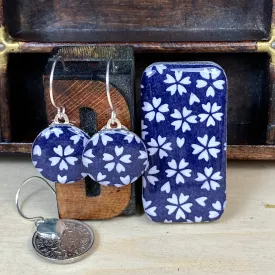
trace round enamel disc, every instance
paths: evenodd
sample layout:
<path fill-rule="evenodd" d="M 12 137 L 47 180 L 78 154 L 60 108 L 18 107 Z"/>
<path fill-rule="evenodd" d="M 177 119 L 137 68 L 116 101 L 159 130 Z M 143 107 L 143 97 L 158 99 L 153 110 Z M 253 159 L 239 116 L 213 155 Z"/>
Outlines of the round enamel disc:
<path fill-rule="evenodd" d="M 78 128 L 69 124 L 54 124 L 41 132 L 34 141 L 32 148 L 32 161 L 35 167 L 45 178 L 55 182 L 64 183 L 71 183 L 79 180 L 83 178 L 84 167 L 82 163 L 82 153 L 89 138 L 88 135 Z"/>
<path fill-rule="evenodd" d="M 135 181 L 143 174 L 148 162 L 148 157 L 145 145 L 137 135 L 127 130 L 121 129 L 115 129 L 111 130 L 103 130 L 93 136 L 87 144 L 83 153 L 83 163 L 86 168 L 88 175 L 94 180 L 103 185 L 120 187 L 131 183 Z"/>

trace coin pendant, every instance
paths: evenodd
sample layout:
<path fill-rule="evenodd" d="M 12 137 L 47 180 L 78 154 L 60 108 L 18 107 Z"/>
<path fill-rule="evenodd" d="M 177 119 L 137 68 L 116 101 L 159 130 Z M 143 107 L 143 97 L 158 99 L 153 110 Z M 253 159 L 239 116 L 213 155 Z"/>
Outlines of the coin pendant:
<path fill-rule="evenodd" d="M 72 263 L 80 260 L 90 254 L 94 241 L 94 234 L 90 227 L 84 223 L 76 220 L 66 219 L 62 219 L 66 226 L 65 230 L 60 238 L 53 239 L 45 238 L 39 235 L 37 231 L 34 233 L 32 241 L 33 247 L 39 256 L 47 260 L 57 263 L 64 264 Z"/>

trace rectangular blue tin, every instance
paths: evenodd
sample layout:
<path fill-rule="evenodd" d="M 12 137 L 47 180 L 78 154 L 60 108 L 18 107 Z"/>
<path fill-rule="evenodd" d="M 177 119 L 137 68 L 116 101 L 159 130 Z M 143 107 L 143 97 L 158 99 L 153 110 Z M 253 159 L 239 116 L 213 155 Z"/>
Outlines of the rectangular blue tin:
<path fill-rule="evenodd" d="M 142 137 L 147 147 L 149 158 L 149 164 L 143 177 L 143 205 L 146 213 L 151 220 L 157 222 L 206 222 L 219 219 L 224 211 L 226 200 L 226 129 L 227 81 L 225 73 L 219 65 L 211 62 L 196 62 L 192 63 L 180 62 L 166 63 L 154 63 L 143 72 L 141 90 L 142 122 Z"/>

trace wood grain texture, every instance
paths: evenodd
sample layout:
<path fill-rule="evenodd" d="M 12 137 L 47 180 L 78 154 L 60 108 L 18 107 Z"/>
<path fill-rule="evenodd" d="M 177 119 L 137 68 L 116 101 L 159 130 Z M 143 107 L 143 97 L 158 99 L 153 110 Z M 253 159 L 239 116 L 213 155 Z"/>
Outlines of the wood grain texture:
<path fill-rule="evenodd" d="M 250 145 L 229 145 L 227 149 L 227 158 L 231 160 L 275 160 L 275 146 L 267 145 L 260 145 L 256 146 Z"/>
<path fill-rule="evenodd" d="M 275 0 L 272 0 L 272 17 L 271 24 L 274 29 L 275 26 Z"/>
<path fill-rule="evenodd" d="M 59 214 L 61 218 L 83 219 L 85 220 L 92 219 L 108 219 L 120 215 L 126 208 L 130 201 L 131 193 L 131 184 L 122 188 L 100 186 L 100 196 L 86 197 L 85 179 L 72 184 L 68 185 L 56 184 L 58 208 Z M 97 125 L 99 130 L 105 125 L 110 117 L 111 111 L 107 100 L 105 83 L 100 81 L 82 80 L 54 80 L 54 97 L 55 101 L 58 106 L 64 106 L 70 121 L 80 127 L 79 108 L 91 108 L 97 115 Z M 118 90 L 117 91 L 112 85 L 110 91 L 113 104 L 119 118 L 123 125 L 130 129 L 131 125 L 130 115 L 127 104 L 125 100 Z M 46 88 L 45 93 L 46 106 L 49 122 L 56 116 L 56 109 L 51 105 L 48 88 Z M 45 82 L 45 87 L 49 87 L 48 82 L 48 78 Z"/>
<path fill-rule="evenodd" d="M 11 141 L 11 133 L 10 114 L 10 107 L 9 94 L 7 82 L 7 58 L 8 58 L 6 54 L 0 56 L 0 141 L 3 141 L 7 142 Z"/>
<path fill-rule="evenodd" d="M 267 141 L 266 139 L 267 144 L 275 144 L 275 67 L 274 65 L 270 63 L 269 68 L 269 75 L 268 84 L 269 90 L 268 88 L 269 96 L 268 113 L 268 117 L 267 136 Z"/>
<path fill-rule="evenodd" d="M 126 0 L 122 1 L 96 0 L 54 0 L 40 1 L 38 6 L 35 0 L 4 0 L 5 21 L 9 31 L 12 36 L 22 41 L 61 42 L 119 42 L 156 41 L 160 42 L 169 41 L 243 41 L 252 40 L 256 41 L 267 38 L 270 33 L 272 0 L 214 0 L 205 2 L 200 0 L 154 0 Z"/>
<path fill-rule="evenodd" d="M 0 201 L 0 215 L 1 221 L 0 234 L 1 246 L 0 250 L 1 256 L 0 265 L 1 275 L 14 275 L 18 274 L 27 275 L 70 275 L 74 274 L 83 275 L 117 275 L 222 275 L 274 275 L 275 265 L 273 250 L 275 252 L 275 209 L 265 208 L 265 204 L 275 204 L 275 186 L 274 181 L 275 175 L 274 162 L 229 162 L 227 177 L 227 205 L 223 217 L 218 221 L 212 223 L 196 224 L 159 224 L 151 222 L 144 214 L 130 217 L 121 217 L 104 221 L 90 221 L 86 223 L 95 231 L 95 244 L 92 254 L 87 258 L 77 263 L 70 265 L 57 265 L 44 261 L 36 255 L 32 248 L 31 238 L 35 228 L 34 224 L 21 218 L 15 209 L 14 202 L 15 193 L 23 180 L 37 173 L 30 163 L 28 158 L 0 158 L 0 180 L 1 184 Z M 34 181 L 22 190 L 21 204 L 26 215 L 34 216 L 41 215 L 47 218 L 58 217 L 55 197 L 48 188 Z"/>
<path fill-rule="evenodd" d="M 29 154 L 31 153 L 32 143 L 0 143 L 0 152 L 6 154 Z"/>
<path fill-rule="evenodd" d="M 119 188 L 113 187 L 108 187 L 102 186 L 100 190 L 101 191 L 99 196 L 91 197 L 86 197 L 85 181 L 83 180 L 76 183 L 68 185 L 60 184 L 56 184 L 57 199 L 59 216 L 61 218 L 68 218 L 81 220 L 100 219 L 107 219 L 115 217 L 121 214 L 126 208 L 130 200 L 131 192 L 131 185 Z"/>
<path fill-rule="evenodd" d="M 163 42 L 159 43 L 155 42 L 126 43 L 99 43 L 95 44 L 77 43 L 48 43 L 26 42 L 20 42 L 20 47 L 19 51 L 23 53 L 39 53 L 41 52 L 50 53 L 54 47 L 86 45 L 87 46 L 128 46 L 133 47 L 135 53 L 192 53 L 203 52 L 207 53 L 216 52 L 223 53 L 252 52 L 256 52 L 257 49 L 256 42 L 250 41 L 248 42 L 187 42 Z"/>
<path fill-rule="evenodd" d="M 66 109 L 66 113 L 71 121 L 79 127 L 80 125 L 79 108 L 90 108 L 97 113 L 97 125 L 100 130 L 107 122 L 110 117 L 111 111 L 107 100 L 105 83 L 100 81 L 82 80 L 54 80 L 54 100 L 58 106 L 64 106 Z M 110 91 L 113 104 L 117 114 L 117 116 L 123 125 L 130 129 L 131 127 L 130 116 L 127 104 L 125 100 L 118 90 L 111 86 Z M 56 109 L 51 105 L 49 94 L 49 83 L 47 78 L 44 85 L 46 87 L 45 92 L 46 108 L 49 122 L 56 116 Z"/>
<path fill-rule="evenodd" d="M 3 26 L 4 24 L 4 13 L 3 0 L 0 0 L 0 26 Z"/>

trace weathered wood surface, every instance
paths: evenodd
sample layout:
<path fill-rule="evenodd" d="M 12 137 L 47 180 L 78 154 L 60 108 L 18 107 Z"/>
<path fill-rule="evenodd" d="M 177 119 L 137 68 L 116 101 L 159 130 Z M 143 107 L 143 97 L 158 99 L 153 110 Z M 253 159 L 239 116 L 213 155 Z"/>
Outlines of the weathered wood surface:
<path fill-rule="evenodd" d="M 101 46 L 130 46 L 134 48 L 135 53 L 197 53 L 201 52 L 210 53 L 214 52 L 219 53 L 225 53 L 256 52 L 256 42 L 248 41 L 250 42 L 164 42 L 160 43 L 156 42 L 147 42 L 131 43 L 127 42 L 123 43 L 106 43 L 88 44 L 89 45 L 94 46 L 94 45 Z M 67 46 L 88 45 L 86 44 L 73 43 L 48 43 L 26 42 L 20 42 L 20 52 L 24 52 L 37 53 L 44 52 L 46 53 L 51 52 L 53 48 L 58 47 Z"/>
<path fill-rule="evenodd" d="M 22 41 L 57 42 L 101 42 L 156 41 L 161 42 L 174 41 L 245 41 L 250 40 L 257 41 L 268 37 L 271 24 L 272 0 L 215 0 L 211 1 L 191 0 L 172 0 L 168 1 L 158 0 L 154 1 L 148 0 L 128 0 L 120 1 L 98 0 L 54 0 L 40 1 L 38 5 L 36 0 L 3 0 L 4 6 L 5 21 L 9 31 L 12 36 Z"/>
<path fill-rule="evenodd" d="M 268 89 L 269 88 L 267 92 L 269 93 L 268 113 L 268 117 L 267 134 L 267 138 L 266 140 L 267 144 L 275 144 L 275 67 L 274 65 L 270 63 L 268 70 L 269 69 Z"/>
<path fill-rule="evenodd" d="M 8 58 L 7 55 L 0 55 L 0 141 L 4 141 L 6 142 L 11 141 L 11 132 L 10 113 L 10 104 L 8 87 L 7 70 L 7 62 Z"/>

